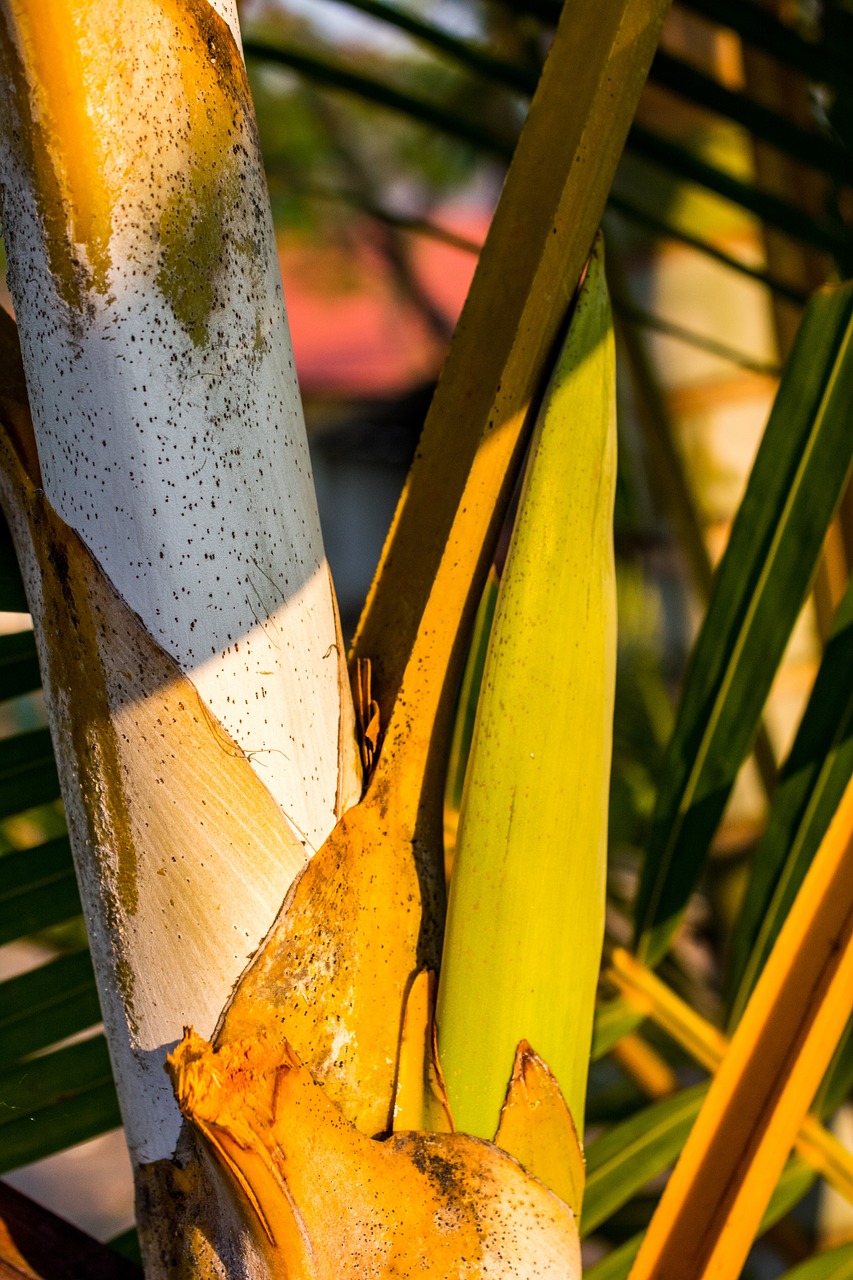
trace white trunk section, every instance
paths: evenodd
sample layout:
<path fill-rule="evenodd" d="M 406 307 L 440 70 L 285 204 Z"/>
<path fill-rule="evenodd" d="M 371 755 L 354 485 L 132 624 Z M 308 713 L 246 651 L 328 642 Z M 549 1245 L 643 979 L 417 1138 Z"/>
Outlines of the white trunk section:
<path fill-rule="evenodd" d="M 275 258 L 269 258 L 261 280 L 237 281 L 223 289 L 222 309 L 239 317 L 220 328 L 217 341 L 199 352 L 175 321 L 164 298 L 139 292 L 125 279 L 111 278 L 115 304 L 96 312 L 80 340 L 51 326 L 31 327 L 26 294 L 19 305 L 23 330 L 31 337 L 25 348 L 46 494 L 59 514 L 79 533 L 126 602 L 187 675 L 280 803 L 310 854 L 335 824 L 338 782 L 339 668 L 334 607 L 321 539 Z M 263 352 L 246 360 L 255 323 L 265 332 Z M 271 303 L 252 308 L 246 294 L 254 290 Z"/>
<path fill-rule="evenodd" d="M 212 186 L 195 199 L 186 184 L 210 180 L 199 164 L 194 114 L 175 92 L 166 134 L 157 115 L 179 69 L 169 64 L 170 31 L 154 10 L 144 5 L 129 34 L 139 48 L 163 47 L 163 63 L 155 80 L 148 57 L 139 60 L 128 80 L 96 85 L 99 97 L 89 105 L 106 142 L 102 159 L 116 188 L 104 288 L 87 290 L 84 315 L 64 305 L 36 225 L 25 261 L 18 249 L 10 271 L 46 493 L 57 512 L 79 533 L 129 606 L 193 681 L 283 807 L 308 849 L 316 849 L 336 821 L 339 713 L 335 622 L 265 184 L 251 136 L 237 137 Z"/>
<path fill-rule="evenodd" d="M 130 1143 L 142 1161 L 172 1154 L 179 1118 L 160 1067 L 165 1050 L 189 1023 L 208 1037 L 240 971 L 269 928 L 303 854 L 311 855 L 360 792 L 360 780 L 333 593 L 323 551 L 267 194 L 241 59 L 224 25 L 203 0 L 43 0 L 45 11 L 22 0 L 3 0 L 10 43 L 1 65 L 9 113 L 3 137 L 3 221 L 45 493 L 53 508 L 84 542 L 126 605 L 182 672 L 286 815 L 293 836 L 256 854 L 251 841 L 240 851 L 203 833 L 204 769 L 192 788 L 172 790 L 166 749 L 157 785 L 157 748 L 119 756 L 137 863 L 132 912 L 105 916 L 94 901 L 112 853 L 85 847 L 84 820 L 70 811 L 106 1012 Z M 175 681 L 158 694 L 140 686 L 140 723 L 166 715 Z M 119 738 L 139 731 L 132 705 L 115 722 Z M 132 1006 L 116 975 L 123 964 L 134 972 Z M 216 0 L 216 9 L 236 28 L 235 4 Z M 190 875 L 176 876 L 176 857 Z M 212 798 L 228 809 L 228 793 Z"/>

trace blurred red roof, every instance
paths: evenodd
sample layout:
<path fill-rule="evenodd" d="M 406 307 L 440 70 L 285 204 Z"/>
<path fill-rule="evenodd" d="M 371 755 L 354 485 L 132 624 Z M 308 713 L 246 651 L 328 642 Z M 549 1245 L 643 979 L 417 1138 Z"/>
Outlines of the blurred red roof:
<path fill-rule="evenodd" d="M 447 346 L 397 281 L 391 266 L 369 224 L 355 230 L 349 243 L 318 247 L 316 240 L 306 245 L 285 241 L 280 244 L 280 261 L 298 374 L 303 394 L 366 397 L 387 397 L 437 375 Z M 473 253 L 424 235 L 410 236 L 410 265 L 417 283 L 452 328 L 461 309 L 477 262 Z M 442 216 L 440 225 L 476 243 L 481 243 L 488 227 L 488 215 L 480 212 Z"/>

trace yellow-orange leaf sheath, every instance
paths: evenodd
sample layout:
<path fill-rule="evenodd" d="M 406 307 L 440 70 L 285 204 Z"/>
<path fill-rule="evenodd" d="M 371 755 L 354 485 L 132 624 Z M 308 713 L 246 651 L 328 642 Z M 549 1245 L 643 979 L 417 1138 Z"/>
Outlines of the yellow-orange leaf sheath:
<path fill-rule="evenodd" d="M 553 1190 L 579 1215 L 582 1203 L 585 1180 L 585 1164 L 582 1148 L 572 1116 L 556 1080 L 547 1066 L 526 1041 L 521 1041 L 517 1050 L 512 1074 L 495 1139 L 497 1145 L 511 1154 L 528 1170 Z"/>
<path fill-rule="evenodd" d="M 434 1016 L 437 981 L 435 972 L 423 969 L 413 981 L 406 1004 L 400 1043 L 394 1110 L 394 1129 L 398 1132 L 409 1130 L 426 1130 L 432 1132 L 453 1132 L 455 1128 L 438 1059 L 435 1033 Z"/>
<path fill-rule="evenodd" d="M 392 1125 L 397 1059 L 407 988 L 423 961 L 435 963 L 437 944 L 424 936 L 434 911 L 424 909 L 422 888 L 406 831 L 401 832 L 397 806 L 385 801 L 374 785 L 367 799 L 346 814 L 290 890 L 276 922 L 252 966 L 247 970 L 222 1018 L 215 1039 L 216 1047 L 252 1037 L 264 1030 L 281 1045 L 288 1042 L 346 1116 L 367 1135 L 387 1132 Z"/>
<path fill-rule="evenodd" d="M 403 1280 L 570 1280 L 581 1275 L 576 1219 L 567 1206 L 496 1146 L 462 1134 L 404 1133 L 379 1141 L 367 1138 L 346 1120 L 288 1046 L 263 1036 L 234 1042 L 217 1051 L 190 1030 L 169 1060 L 169 1069 L 182 1110 L 205 1142 L 255 1228 L 270 1276 L 288 1280 Z"/>

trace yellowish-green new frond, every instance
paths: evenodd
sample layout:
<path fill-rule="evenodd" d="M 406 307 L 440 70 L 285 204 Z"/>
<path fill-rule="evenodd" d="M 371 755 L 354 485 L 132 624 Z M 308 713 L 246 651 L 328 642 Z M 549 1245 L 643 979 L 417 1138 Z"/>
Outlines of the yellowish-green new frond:
<path fill-rule="evenodd" d="M 539 420 L 491 638 L 460 819 L 437 1011 L 439 1053 L 455 1123 L 461 1131 L 492 1138 L 520 1040 L 526 1040 L 554 1073 L 581 1132 L 595 989 L 603 929 L 606 824 L 615 652 L 615 607 L 611 526 L 615 477 L 615 397 L 612 322 L 599 247 L 595 253 Z"/>

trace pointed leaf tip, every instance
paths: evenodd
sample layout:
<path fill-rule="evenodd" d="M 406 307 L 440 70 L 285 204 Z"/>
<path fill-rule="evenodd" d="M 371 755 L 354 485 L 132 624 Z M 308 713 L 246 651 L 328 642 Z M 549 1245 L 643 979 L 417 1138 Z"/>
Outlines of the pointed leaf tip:
<path fill-rule="evenodd" d="M 574 1121 L 557 1082 L 547 1065 L 523 1039 L 517 1048 L 512 1074 L 494 1142 L 515 1157 L 523 1167 L 556 1193 L 579 1217 L 585 1184 L 585 1161 L 582 1147 Z"/>

